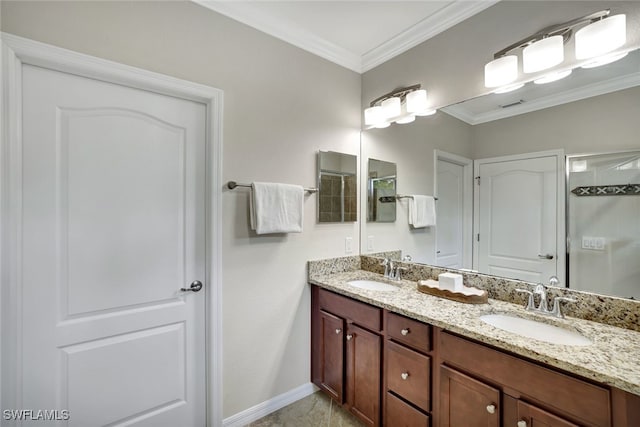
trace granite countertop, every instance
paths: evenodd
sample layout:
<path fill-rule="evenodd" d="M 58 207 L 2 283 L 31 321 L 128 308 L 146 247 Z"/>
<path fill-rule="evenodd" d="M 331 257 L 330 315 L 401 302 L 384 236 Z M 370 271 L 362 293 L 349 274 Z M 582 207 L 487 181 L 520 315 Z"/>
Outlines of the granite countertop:
<path fill-rule="evenodd" d="M 490 299 L 488 304 L 464 304 L 418 292 L 416 282 L 407 280 L 391 281 L 379 274 L 363 270 L 338 273 L 310 275 L 309 282 L 335 292 L 441 328 L 513 353 L 635 394 L 640 396 L 640 332 L 630 330 L 591 321 L 573 318 L 558 319 L 526 311 L 521 305 Z M 594 343 L 588 346 L 572 346 L 551 344 L 504 331 L 489 325 L 480 320 L 480 315 L 502 313 L 536 320 L 579 332 Z M 398 286 L 398 291 L 388 292 L 366 290 L 347 285 L 348 281 L 359 279 L 377 280 Z"/>

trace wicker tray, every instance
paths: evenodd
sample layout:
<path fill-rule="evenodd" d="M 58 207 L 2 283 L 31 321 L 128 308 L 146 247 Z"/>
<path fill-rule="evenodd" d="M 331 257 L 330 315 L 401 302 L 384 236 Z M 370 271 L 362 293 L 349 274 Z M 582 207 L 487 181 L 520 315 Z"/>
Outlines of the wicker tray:
<path fill-rule="evenodd" d="M 435 296 L 444 298 L 463 303 L 474 304 L 483 304 L 488 303 L 488 295 L 486 290 L 480 290 L 482 294 L 467 294 L 431 287 L 420 283 L 420 280 L 417 285 L 418 291 Z M 479 289 L 474 287 L 472 289 Z"/>

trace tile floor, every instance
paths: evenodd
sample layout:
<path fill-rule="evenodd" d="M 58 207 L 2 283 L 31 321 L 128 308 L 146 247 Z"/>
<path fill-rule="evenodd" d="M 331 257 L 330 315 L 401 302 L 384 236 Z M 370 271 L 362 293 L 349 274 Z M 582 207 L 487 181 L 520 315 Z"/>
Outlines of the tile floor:
<path fill-rule="evenodd" d="M 261 419 L 250 424 L 245 427 L 363 427 L 364 425 L 359 420 L 336 404 L 322 392 L 317 392 L 289 405 Z"/>

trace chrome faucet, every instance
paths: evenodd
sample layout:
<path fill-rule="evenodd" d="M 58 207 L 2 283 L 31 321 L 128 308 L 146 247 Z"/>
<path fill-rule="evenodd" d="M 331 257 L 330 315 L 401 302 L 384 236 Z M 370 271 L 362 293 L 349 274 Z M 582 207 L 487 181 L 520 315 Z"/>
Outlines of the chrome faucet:
<path fill-rule="evenodd" d="M 379 264 L 385 267 L 384 273 L 384 277 L 393 280 L 401 280 L 401 272 L 407 270 L 405 267 L 397 266 L 395 264 L 392 260 L 386 258 Z"/>
<path fill-rule="evenodd" d="M 384 276 L 385 278 L 389 278 L 390 272 L 391 269 L 392 271 L 393 265 L 393 264 L 391 260 L 387 258 L 384 258 L 380 265 L 384 266 Z"/>
<path fill-rule="evenodd" d="M 553 299 L 553 307 L 549 311 L 547 297 L 547 288 L 541 283 L 537 284 L 533 292 L 525 289 L 516 289 L 517 292 L 525 293 L 528 294 L 528 299 L 525 308 L 528 311 L 536 312 L 549 315 L 560 318 L 564 318 L 560 304 L 562 302 L 576 302 L 576 300 L 571 298 L 558 296 Z M 555 275 L 550 278 L 550 284 L 553 286 L 557 285 L 559 281 Z M 535 305 L 534 295 L 539 295 L 540 300 L 537 308 Z"/>

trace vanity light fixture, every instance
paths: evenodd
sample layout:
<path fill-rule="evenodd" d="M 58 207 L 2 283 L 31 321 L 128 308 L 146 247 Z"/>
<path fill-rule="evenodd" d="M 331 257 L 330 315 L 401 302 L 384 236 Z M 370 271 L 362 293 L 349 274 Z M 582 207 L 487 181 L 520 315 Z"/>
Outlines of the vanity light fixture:
<path fill-rule="evenodd" d="M 624 55 L 619 55 L 606 58 L 609 62 L 604 61 L 606 56 L 626 43 L 626 16 L 622 14 L 610 16 L 610 9 L 606 9 L 563 23 L 552 26 L 519 41 L 494 54 L 494 59 L 485 65 L 485 87 L 490 88 L 496 88 L 503 93 L 508 89 L 503 87 L 509 85 L 518 79 L 518 58 L 517 51 L 522 50 L 523 73 L 535 73 L 549 69 L 563 62 L 565 57 L 564 46 L 569 40 L 577 27 L 582 27 L 575 34 L 575 59 L 595 59 L 588 66 L 597 66 L 619 59 Z M 551 75 L 536 79 L 543 81 Z M 553 74 L 557 77 L 562 74 Z"/>
<path fill-rule="evenodd" d="M 386 128 L 393 122 L 400 124 L 410 123 L 414 121 L 416 116 L 425 116 L 434 114 L 436 110 L 430 108 L 428 102 L 427 91 L 421 88 L 420 84 L 410 86 L 398 89 L 377 98 L 370 103 L 370 107 L 364 110 L 364 118 L 366 126 L 378 128 Z"/>

